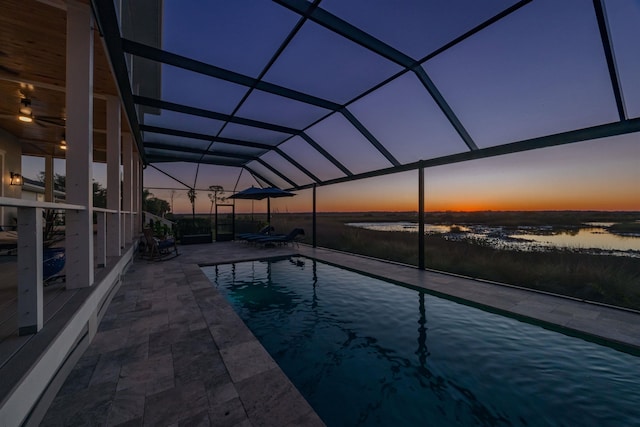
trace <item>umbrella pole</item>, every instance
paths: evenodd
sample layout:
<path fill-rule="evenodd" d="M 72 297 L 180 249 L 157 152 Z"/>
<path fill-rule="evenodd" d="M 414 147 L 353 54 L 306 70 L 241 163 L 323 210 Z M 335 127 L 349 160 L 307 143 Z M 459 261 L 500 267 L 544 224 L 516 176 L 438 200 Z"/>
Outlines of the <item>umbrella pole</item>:
<path fill-rule="evenodd" d="M 270 225 L 270 199 L 271 198 L 267 197 L 267 224 Z"/>

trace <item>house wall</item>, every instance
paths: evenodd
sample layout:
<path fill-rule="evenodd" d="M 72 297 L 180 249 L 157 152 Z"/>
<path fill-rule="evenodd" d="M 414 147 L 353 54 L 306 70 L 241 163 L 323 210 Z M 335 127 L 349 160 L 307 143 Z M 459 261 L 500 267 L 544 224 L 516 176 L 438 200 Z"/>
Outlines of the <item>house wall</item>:
<path fill-rule="evenodd" d="M 10 172 L 21 173 L 21 147 L 17 138 L 0 128 L 0 172 L 2 180 L 2 184 L 0 188 L 0 197 L 22 198 L 22 186 L 10 186 Z M 15 218 L 17 218 L 17 209 L 9 207 L 0 207 L 0 226 L 16 226 Z"/>

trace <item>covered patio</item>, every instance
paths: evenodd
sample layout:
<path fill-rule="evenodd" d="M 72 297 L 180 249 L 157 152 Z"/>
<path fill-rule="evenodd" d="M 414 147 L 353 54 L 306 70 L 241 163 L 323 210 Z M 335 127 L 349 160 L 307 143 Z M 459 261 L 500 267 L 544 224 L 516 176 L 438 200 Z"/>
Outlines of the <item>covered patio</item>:
<path fill-rule="evenodd" d="M 508 286 L 456 277 L 365 257 L 303 245 L 299 247 L 262 248 L 239 242 L 181 246 L 182 256 L 163 263 L 135 261 L 123 279 L 123 283 L 106 312 L 94 340 L 72 371 L 44 416 L 42 425 L 80 425 L 91 422 L 101 425 L 121 425 L 194 424 L 224 426 L 249 425 L 272 426 L 319 426 L 324 424 L 202 271 L 200 266 L 254 260 L 290 255 L 301 255 L 417 288 L 442 296 L 538 324 L 565 333 L 579 335 L 598 342 L 607 342 L 625 351 L 640 355 L 640 314 L 632 312 Z"/>
<path fill-rule="evenodd" d="M 638 354 L 640 316 L 635 312 L 425 270 L 425 209 L 428 205 L 425 172 L 433 168 L 590 141 L 602 148 L 618 140 L 636 148 L 640 126 L 639 60 L 630 34 L 638 36 L 637 11 L 614 1 L 507 0 L 480 5 L 472 0 L 440 5 L 420 1 L 401 9 L 393 1 L 373 8 L 366 2 L 279 0 L 209 6 L 158 1 L 118 2 L 107 0 L 3 0 L 0 21 L 0 226 L 17 233 L 11 279 L 1 283 L 0 293 L 15 301 L 1 328 L 10 337 L 0 343 L 0 424 L 10 426 L 96 422 L 104 425 L 207 422 L 214 425 L 323 425 L 316 415 L 200 271 L 199 266 L 296 253 L 413 286 L 566 332 L 582 334 Z M 142 193 L 150 181 L 170 190 L 207 191 L 213 180 L 229 193 L 253 184 L 309 194 L 312 244 L 293 248 L 255 248 L 235 242 L 180 247 L 182 255 L 160 264 L 136 258 L 142 224 Z M 388 179 L 403 172 L 414 172 L 418 265 L 412 267 L 316 247 L 317 189 L 374 178 Z M 43 285 L 43 210 L 65 211 L 66 282 L 47 289 Z M 44 200 L 26 200 L 20 184 L 22 155 L 44 158 Z M 95 207 L 92 195 L 97 163 L 105 165 L 106 206 Z M 65 159 L 66 200 L 54 204 L 54 162 Z"/>

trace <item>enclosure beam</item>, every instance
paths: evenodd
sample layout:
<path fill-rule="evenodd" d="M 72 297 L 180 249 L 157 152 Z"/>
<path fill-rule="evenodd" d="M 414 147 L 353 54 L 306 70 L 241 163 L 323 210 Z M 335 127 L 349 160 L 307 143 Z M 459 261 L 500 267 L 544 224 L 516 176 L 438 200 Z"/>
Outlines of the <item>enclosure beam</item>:
<path fill-rule="evenodd" d="M 506 144 L 470 151 L 404 164 L 398 167 L 392 167 L 324 181 L 318 184 L 324 186 L 408 171 L 415 170 L 422 166 L 426 168 L 509 154 L 562 145 L 614 136 L 640 132 L 640 118 L 626 120 L 597 126 L 514 142 Z M 312 184 L 297 186 L 286 190 L 302 190 L 311 188 Z"/>
<path fill-rule="evenodd" d="M 317 219 L 317 204 L 316 191 L 317 187 L 316 184 L 313 184 L 312 201 L 312 243 L 313 249 L 317 247 Z"/>
<path fill-rule="evenodd" d="M 625 120 L 627 117 L 623 96 L 621 88 L 619 74 L 617 69 L 613 46 L 609 29 L 607 23 L 606 10 L 602 0 L 593 0 L 594 7 L 598 23 L 599 31 L 608 67 L 609 74 L 619 116 L 620 120 Z"/>
<path fill-rule="evenodd" d="M 273 183 L 246 165 L 243 166 L 243 167 L 250 172 L 253 176 L 258 178 L 272 187 L 276 187 Z"/>
<path fill-rule="evenodd" d="M 374 137 L 362 123 L 357 120 L 355 116 L 345 108 L 340 111 L 346 119 L 368 140 L 370 144 L 374 146 L 390 163 L 395 166 L 399 166 L 400 162 Z"/>
<path fill-rule="evenodd" d="M 105 45 L 109 63 L 114 75 L 122 103 L 125 111 L 128 124 L 133 134 L 138 150 L 143 161 L 147 161 L 144 157 L 143 142 L 139 126 L 137 113 L 132 95 L 129 70 L 122 47 L 120 35 L 120 23 L 116 13 L 114 1 L 105 1 L 91 0 L 92 11 L 96 19 L 99 31 Z"/>
<path fill-rule="evenodd" d="M 418 265 L 420 269 L 425 269 L 425 225 L 424 214 L 425 196 L 424 191 L 425 187 L 424 178 L 424 167 L 420 167 L 418 170 L 418 259 Z"/>
<path fill-rule="evenodd" d="M 309 177 L 316 182 L 320 182 L 320 179 L 316 177 L 316 176 L 301 165 L 294 159 L 287 154 L 283 152 L 280 148 L 276 147 L 275 146 L 274 151 L 281 156 L 295 167 L 304 173 Z"/>
<path fill-rule="evenodd" d="M 471 151 L 478 148 L 447 102 L 421 66 L 418 61 L 389 45 L 365 32 L 342 19 L 319 7 L 309 7 L 307 0 L 275 0 L 276 2 L 324 27 L 329 30 L 346 38 L 404 68 L 412 70 L 417 76 L 431 95 L 433 99 L 452 125 L 468 146 Z"/>
<path fill-rule="evenodd" d="M 282 173 L 264 161 L 260 158 L 257 158 L 256 161 L 262 165 L 294 187 L 296 187 L 296 184 L 286 176 Z"/>
<path fill-rule="evenodd" d="M 223 121 L 275 131 L 290 134 L 299 134 L 300 130 L 288 127 L 261 121 L 237 117 L 204 109 L 184 105 L 143 96 L 138 96 L 134 95 L 133 97 L 135 104 L 172 111 Z"/>
<path fill-rule="evenodd" d="M 326 109 L 335 111 L 342 107 L 341 105 L 330 101 L 281 86 L 263 81 L 215 66 L 153 47 L 130 40 L 122 39 L 122 46 L 124 51 L 131 54 L 151 60 L 175 66 L 180 68 L 227 81 L 247 87 L 254 88 L 270 93 Z"/>
<path fill-rule="evenodd" d="M 193 132 L 174 129 L 160 127 L 147 125 L 141 125 L 140 127 L 142 131 L 167 135 L 177 136 L 208 141 L 217 142 L 254 148 L 265 150 L 269 150 L 274 148 L 272 145 L 223 137 Z M 145 143 L 145 148 L 149 144 Z"/>
<path fill-rule="evenodd" d="M 343 165 L 328 152 L 304 132 L 301 132 L 299 136 L 303 138 L 307 143 L 315 149 L 340 170 L 347 176 L 351 176 L 354 174 L 350 170 Z"/>

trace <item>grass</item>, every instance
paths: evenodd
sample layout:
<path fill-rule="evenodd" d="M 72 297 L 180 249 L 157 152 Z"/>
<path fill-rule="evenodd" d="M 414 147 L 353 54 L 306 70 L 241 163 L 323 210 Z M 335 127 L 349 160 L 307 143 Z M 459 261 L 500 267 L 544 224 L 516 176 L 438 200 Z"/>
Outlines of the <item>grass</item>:
<path fill-rule="evenodd" d="M 640 258 L 585 254 L 569 250 L 560 249 L 547 252 L 534 252 L 499 250 L 484 245 L 450 241 L 438 235 L 426 236 L 425 249 L 425 263 L 428 268 L 560 294 L 587 300 L 640 310 Z M 346 214 L 317 214 L 317 246 L 325 247 L 413 265 L 418 265 L 418 247 L 416 234 L 404 232 L 384 232 L 348 227 L 344 223 L 362 221 L 380 221 L 383 216 L 387 221 L 416 220 L 415 214 L 407 213 L 381 215 L 372 213 Z M 294 227 L 303 227 L 307 233 L 305 243 L 311 243 L 311 214 L 279 214 L 273 216 L 272 223 L 278 232 L 287 232 Z M 517 215 L 511 212 L 497 214 L 493 219 L 489 213 L 481 213 L 480 222 L 498 224 L 500 220 L 509 220 L 515 227 Z M 566 219 L 572 224 L 562 224 L 563 213 L 549 213 L 549 219 L 555 227 L 576 224 L 575 215 L 566 214 Z M 580 222 L 611 221 L 612 213 L 597 213 L 588 219 L 586 214 L 581 214 Z M 453 223 L 464 223 L 459 219 L 466 217 L 465 223 L 474 223 L 470 214 L 462 213 L 456 217 L 451 213 L 442 213 L 440 224 L 448 223 L 442 218 L 448 215 Z M 542 221 L 543 213 L 525 213 L 525 223 L 530 226 L 533 221 Z M 550 222 L 539 222 L 539 225 L 550 225 Z"/>

